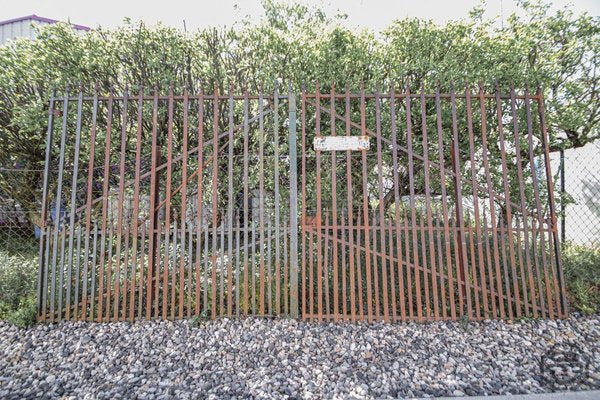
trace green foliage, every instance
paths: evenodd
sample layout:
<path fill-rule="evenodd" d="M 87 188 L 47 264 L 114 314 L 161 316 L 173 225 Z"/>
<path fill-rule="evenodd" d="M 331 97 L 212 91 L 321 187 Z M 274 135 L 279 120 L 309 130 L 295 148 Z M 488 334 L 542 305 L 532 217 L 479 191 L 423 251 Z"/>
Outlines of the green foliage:
<path fill-rule="evenodd" d="M 413 18 L 398 20 L 381 32 L 350 30 L 343 24 L 344 16 L 328 16 L 320 10 L 297 4 L 285 4 L 269 0 L 263 2 L 265 17 L 257 25 L 245 20 L 233 27 L 205 29 L 189 34 L 161 25 L 152 27 L 125 19 L 123 26 L 114 30 L 96 29 L 84 35 L 77 34 L 68 25 L 58 24 L 42 28 L 36 40 L 19 40 L 0 49 L 0 166 L 23 169 L 23 173 L 0 176 L 0 190 L 8 194 L 27 210 L 37 210 L 43 167 L 48 97 L 53 86 L 61 90 L 67 83 L 123 92 L 128 87 L 134 94 L 141 84 L 148 91 L 157 86 L 163 93 L 170 83 L 178 93 L 185 87 L 197 89 L 200 81 L 208 92 L 214 87 L 225 93 L 230 85 L 239 93 L 247 86 L 250 91 L 271 90 L 275 78 L 291 84 L 296 91 L 304 84 L 312 91 L 316 83 L 340 89 L 347 85 L 355 91 L 363 81 L 369 91 L 380 85 L 408 80 L 413 91 L 423 85 L 430 92 L 439 80 L 447 91 L 452 81 L 460 92 L 463 83 L 496 82 L 504 91 L 512 82 L 517 86 L 540 84 L 544 91 L 552 150 L 582 146 L 600 136 L 600 103 L 598 96 L 597 56 L 600 52 L 600 19 L 586 15 L 574 15 L 568 8 L 551 13 L 546 3 L 523 1 L 520 6 L 527 17 L 511 16 L 502 29 L 493 21 L 483 19 L 480 11 L 474 10 L 468 18 L 440 26 L 430 21 Z M 462 157 L 467 157 L 467 140 L 460 142 Z M 160 110 L 159 130 L 165 130 L 166 120 Z M 152 127 L 145 125 L 143 131 L 145 144 Z M 39 224 L 39 216 L 32 214 L 31 221 Z M 492 165 L 493 173 L 498 174 L 498 165 Z"/>
<path fill-rule="evenodd" d="M 23 327 L 28 326 L 35 322 L 36 312 L 36 306 L 35 291 L 37 268 L 37 258 L 33 246 L 24 245 L 25 240 L 19 239 L 12 239 L 15 243 L 7 243 L 4 239 L 2 250 L 0 250 L 0 318 L 8 321 L 18 326 Z"/>
<path fill-rule="evenodd" d="M 570 244 L 565 244 L 562 251 L 564 272 L 571 305 L 575 309 L 584 313 L 591 313 L 600 311 L 600 249 L 580 245 Z"/>
<path fill-rule="evenodd" d="M 197 315 L 190 318 L 188 322 L 190 327 L 199 327 L 205 322 L 209 320 L 208 314 L 204 311 L 202 311 L 200 315 Z"/>
<path fill-rule="evenodd" d="M 18 307 L 14 309 L 7 310 L 5 314 L 2 318 L 18 327 L 22 328 L 26 328 L 32 326 L 36 321 L 36 300 L 35 296 L 28 296 L 20 299 Z"/>

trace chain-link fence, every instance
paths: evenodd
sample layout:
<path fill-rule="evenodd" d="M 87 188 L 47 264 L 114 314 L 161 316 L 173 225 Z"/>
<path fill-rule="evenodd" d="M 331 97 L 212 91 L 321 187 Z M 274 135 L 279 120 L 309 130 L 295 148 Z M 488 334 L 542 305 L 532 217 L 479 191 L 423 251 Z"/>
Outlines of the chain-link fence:
<path fill-rule="evenodd" d="M 552 154 L 552 162 L 555 179 L 558 217 L 561 242 L 574 244 L 593 248 L 600 249 L 600 139 L 583 147 Z M 14 261 L 35 262 L 38 251 L 38 231 L 32 222 L 36 217 L 38 211 L 25 209 L 16 201 L 6 196 L 0 196 L 0 258 L 10 257 Z M 15 170 L 2 170 L 2 175 L 13 174 L 19 177 L 14 181 L 22 180 L 23 171 Z M 32 190 L 32 188 L 23 188 L 23 190 Z"/>
<path fill-rule="evenodd" d="M 558 169 L 558 176 L 556 187 L 560 195 L 559 210 L 560 229 L 562 242 L 600 249 L 600 139 L 583 147 L 564 151 L 553 160 Z"/>
<path fill-rule="evenodd" d="M 39 200 L 41 183 L 40 179 L 43 171 L 39 169 L 32 169 L 18 163 L 13 163 L 9 161 L 4 161 L 0 169 L 0 263 L 15 265 L 37 263 L 38 243 L 34 221 L 38 221 L 39 212 L 36 205 Z"/>
<path fill-rule="evenodd" d="M 10 258 L 13 264 L 18 262 L 29 263 L 36 262 L 38 251 L 38 237 L 37 230 L 31 222 L 33 212 L 20 209 L 18 206 L 12 206 L 5 203 L 0 205 L 0 262 Z"/>

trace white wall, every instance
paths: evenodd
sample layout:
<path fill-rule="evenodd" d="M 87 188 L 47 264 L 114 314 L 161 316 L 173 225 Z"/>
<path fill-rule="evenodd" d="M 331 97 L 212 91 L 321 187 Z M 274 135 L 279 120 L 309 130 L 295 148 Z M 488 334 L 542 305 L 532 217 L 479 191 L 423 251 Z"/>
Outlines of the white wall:
<path fill-rule="evenodd" d="M 28 20 L 23 20 L 5 24 L 0 26 L 0 45 L 4 45 L 10 40 L 17 38 L 23 37 L 24 38 L 35 39 L 36 35 L 36 31 L 33 25 L 49 25 L 45 22 L 36 21 L 32 19 L 26 19 Z"/>

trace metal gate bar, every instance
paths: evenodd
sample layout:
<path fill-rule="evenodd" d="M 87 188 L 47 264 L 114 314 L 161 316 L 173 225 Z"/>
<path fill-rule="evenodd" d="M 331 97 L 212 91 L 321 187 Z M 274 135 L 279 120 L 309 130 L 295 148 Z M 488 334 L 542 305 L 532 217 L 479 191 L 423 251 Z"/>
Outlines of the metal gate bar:
<path fill-rule="evenodd" d="M 485 91 L 482 85 L 476 90 L 425 93 L 423 87 L 414 94 L 408 85 L 401 90 L 351 92 L 348 86 L 339 94 L 333 84 L 328 91 L 301 92 L 299 117 L 293 90 L 281 95 L 276 82 L 271 93 L 240 94 L 183 90 L 176 94 L 171 86 L 166 94 L 141 88 L 118 95 L 95 88 L 92 96 L 80 87 L 74 97 L 68 87 L 62 96 L 52 95 L 49 106 L 46 159 L 43 184 L 38 293 L 38 316 L 41 321 L 76 320 L 102 321 L 255 315 L 287 315 L 312 320 L 422 321 L 466 318 L 565 317 L 567 313 L 542 93 Z M 361 151 L 312 148 L 314 138 L 359 135 L 373 138 L 371 148 Z M 296 122 L 300 123 L 300 144 L 296 135 Z M 61 126 L 55 126 L 54 117 L 61 117 Z"/>

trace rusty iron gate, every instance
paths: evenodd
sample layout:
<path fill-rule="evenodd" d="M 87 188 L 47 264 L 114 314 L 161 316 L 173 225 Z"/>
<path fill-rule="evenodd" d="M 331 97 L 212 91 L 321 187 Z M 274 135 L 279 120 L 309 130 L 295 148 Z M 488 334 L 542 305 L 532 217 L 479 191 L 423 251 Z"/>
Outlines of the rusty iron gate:
<path fill-rule="evenodd" d="M 412 93 L 408 86 L 369 93 L 346 90 L 279 91 L 276 83 L 272 92 L 255 94 L 197 90 L 167 91 L 136 89 L 135 93 L 69 91 L 50 97 L 43 191 L 38 286 L 38 318 L 43 321 L 74 320 L 106 321 L 255 315 L 301 317 L 308 320 L 420 321 L 467 318 L 565 317 L 567 310 L 556 221 L 542 92 L 471 89 Z M 360 136 L 363 148 L 344 147 Z"/>

